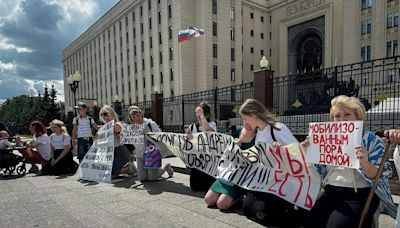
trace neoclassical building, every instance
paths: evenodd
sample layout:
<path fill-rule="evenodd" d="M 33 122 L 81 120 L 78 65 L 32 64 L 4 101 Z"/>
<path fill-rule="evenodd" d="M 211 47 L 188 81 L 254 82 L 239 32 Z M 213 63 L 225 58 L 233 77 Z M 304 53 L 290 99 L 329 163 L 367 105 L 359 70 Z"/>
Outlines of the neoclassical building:
<path fill-rule="evenodd" d="M 259 62 L 262 56 L 266 56 L 276 77 L 299 72 L 306 72 L 333 66 L 397 55 L 398 44 L 399 0 L 121 0 L 67 47 L 63 51 L 64 83 L 66 107 L 72 107 L 73 97 L 66 78 L 78 70 L 82 76 L 77 93 L 77 98 L 96 100 L 99 105 L 112 103 L 116 94 L 125 105 L 150 100 L 150 95 L 154 92 L 162 92 L 164 97 L 168 97 L 253 81 L 253 72 L 259 69 Z M 189 26 L 193 26 L 206 30 L 203 36 L 178 44 L 177 33 Z"/>

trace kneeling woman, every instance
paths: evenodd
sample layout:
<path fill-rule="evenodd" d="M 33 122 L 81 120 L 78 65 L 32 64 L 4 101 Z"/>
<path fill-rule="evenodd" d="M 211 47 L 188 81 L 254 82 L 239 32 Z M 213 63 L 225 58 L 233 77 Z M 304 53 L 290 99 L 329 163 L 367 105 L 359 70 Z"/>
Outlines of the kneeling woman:
<path fill-rule="evenodd" d="M 29 129 L 33 136 L 32 141 L 24 145 L 28 148 L 22 152 L 26 163 L 33 164 L 29 172 L 31 173 L 33 172 L 35 173 L 39 170 L 36 164 L 40 164 L 44 165 L 48 163 L 51 157 L 50 154 L 50 140 L 47 134 L 46 127 L 39 121 L 34 121 L 30 123 Z"/>
<path fill-rule="evenodd" d="M 112 107 L 108 105 L 104 105 L 101 109 L 99 113 L 100 113 L 100 119 L 103 123 L 107 123 L 113 120 L 115 121 L 114 126 L 114 157 L 112 171 L 112 177 L 115 177 L 122 173 L 127 174 L 129 171 L 129 160 L 131 156 L 131 152 L 123 145 L 120 144 L 120 136 L 122 129 L 122 127 L 120 123 L 117 115 L 115 111 Z"/>
<path fill-rule="evenodd" d="M 235 185 L 226 179 L 218 178 L 212 185 L 210 189 L 207 193 L 204 198 L 205 201 L 208 206 L 216 206 L 222 210 L 226 210 L 232 207 L 242 197 L 245 192 L 245 190 Z M 256 134 L 255 130 L 251 128 L 248 124 L 244 124 L 244 128 L 241 129 L 240 135 L 238 139 L 235 139 L 235 143 L 243 150 L 247 149 L 255 145 L 255 138 Z"/>

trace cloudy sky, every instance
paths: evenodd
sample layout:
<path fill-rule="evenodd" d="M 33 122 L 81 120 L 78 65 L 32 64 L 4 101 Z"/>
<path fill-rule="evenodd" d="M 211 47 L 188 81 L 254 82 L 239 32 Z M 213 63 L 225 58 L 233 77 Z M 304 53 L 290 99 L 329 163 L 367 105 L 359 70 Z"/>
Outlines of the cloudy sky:
<path fill-rule="evenodd" d="M 45 83 L 50 87 L 53 83 L 59 92 L 58 96 L 60 100 L 64 100 L 64 95 L 62 77 L 62 50 L 87 29 L 92 24 L 112 7 L 119 0 L 0 0 L 0 101 L 16 96 L 24 94 L 29 95 L 35 95 L 39 93 L 43 93 Z"/>

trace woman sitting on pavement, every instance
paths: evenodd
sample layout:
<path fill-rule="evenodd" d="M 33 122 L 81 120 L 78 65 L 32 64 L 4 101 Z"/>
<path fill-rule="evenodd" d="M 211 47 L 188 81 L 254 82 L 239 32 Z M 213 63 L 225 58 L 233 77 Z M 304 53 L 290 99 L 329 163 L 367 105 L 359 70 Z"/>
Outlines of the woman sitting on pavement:
<path fill-rule="evenodd" d="M 47 165 L 51 157 L 50 150 L 50 140 L 47 134 L 46 127 L 39 121 L 34 121 L 30 123 L 29 129 L 33 136 L 32 141 L 24 145 L 28 148 L 22 151 L 26 163 L 33 164 L 28 173 L 35 173 L 39 170 L 36 164 L 40 164 Z"/>
<path fill-rule="evenodd" d="M 71 138 L 66 129 L 63 122 L 57 119 L 55 119 L 50 123 L 50 127 L 53 132 L 50 136 L 51 152 L 51 170 L 52 174 L 56 175 L 65 174 L 71 174 L 76 172 L 77 167 L 77 163 L 74 162 L 71 148 Z"/>
<path fill-rule="evenodd" d="M 155 168 L 144 168 L 144 156 L 145 148 L 144 144 L 134 144 L 135 148 L 134 150 L 136 154 L 137 161 L 138 175 L 139 180 L 144 181 L 148 180 L 153 181 L 158 180 L 166 171 L 169 177 L 173 176 L 174 171 L 172 168 L 170 163 L 167 163 L 162 169 L 161 167 Z M 150 119 L 144 118 L 142 110 L 137 106 L 130 106 L 128 109 L 129 115 L 129 119 L 130 123 L 139 125 L 143 125 L 143 134 L 151 132 L 162 132 L 157 123 Z"/>
<path fill-rule="evenodd" d="M 358 227 L 362 212 L 372 186 L 372 181 L 377 174 L 384 152 L 384 144 L 380 138 L 371 132 L 364 132 L 361 144 L 355 147 L 355 152 L 360 163 L 360 169 L 355 169 L 332 166 L 318 165 L 321 176 L 326 183 L 324 193 L 316 202 L 311 211 L 304 227 Z M 386 160 L 383 170 L 381 179 L 376 189 L 362 227 L 371 227 L 373 220 L 373 216 L 381 201 L 392 217 L 396 217 L 396 209 L 393 203 L 390 191 L 388 180 L 392 173 L 390 163 Z M 365 120 L 366 114 L 365 108 L 358 98 L 341 95 L 331 100 L 330 121 L 350 121 Z M 306 148 L 309 143 L 307 139 L 303 144 Z"/>
<path fill-rule="evenodd" d="M 235 185 L 227 180 L 218 178 L 213 184 L 206 194 L 204 198 L 205 201 L 208 206 L 216 206 L 222 210 L 226 210 L 230 208 L 239 201 L 245 192 L 245 190 Z M 256 134 L 255 130 L 251 128 L 248 124 L 244 124 L 244 128 L 240 128 L 240 135 L 238 139 L 235 139 L 235 143 L 243 150 L 247 149 L 255 145 L 255 138 Z"/>
<path fill-rule="evenodd" d="M 114 178 L 122 174 L 128 174 L 130 169 L 129 165 L 129 159 L 131 155 L 130 151 L 123 145 L 120 144 L 120 136 L 122 129 L 118 116 L 115 111 L 112 107 L 108 105 L 104 105 L 100 110 L 99 115 L 100 115 L 100 119 L 103 123 L 107 123 L 113 120 L 115 121 L 114 124 L 114 157 L 112 169 L 112 177 Z"/>

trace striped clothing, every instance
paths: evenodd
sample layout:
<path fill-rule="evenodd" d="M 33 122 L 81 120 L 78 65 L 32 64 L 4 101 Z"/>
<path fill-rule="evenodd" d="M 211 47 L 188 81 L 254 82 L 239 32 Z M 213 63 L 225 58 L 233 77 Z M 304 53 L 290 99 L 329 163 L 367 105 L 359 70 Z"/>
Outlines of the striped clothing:
<path fill-rule="evenodd" d="M 376 189 L 375 193 L 380 199 L 383 206 L 383 210 L 389 213 L 390 217 L 396 218 L 397 208 L 394 204 L 390 191 L 389 179 L 392 174 L 392 169 L 389 161 L 386 161 L 383 168 L 382 175 Z M 374 167 L 379 168 L 379 165 L 383 157 L 384 153 L 385 146 L 382 140 L 372 132 L 364 132 L 362 140 L 362 144 L 366 149 L 369 153 L 368 160 Z M 327 173 L 327 167 L 324 165 L 316 165 L 317 169 L 320 174 L 322 180 L 325 180 Z M 364 172 L 361 168 L 357 169 L 368 183 L 371 188 L 374 180 L 367 178 Z"/>

